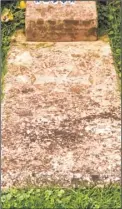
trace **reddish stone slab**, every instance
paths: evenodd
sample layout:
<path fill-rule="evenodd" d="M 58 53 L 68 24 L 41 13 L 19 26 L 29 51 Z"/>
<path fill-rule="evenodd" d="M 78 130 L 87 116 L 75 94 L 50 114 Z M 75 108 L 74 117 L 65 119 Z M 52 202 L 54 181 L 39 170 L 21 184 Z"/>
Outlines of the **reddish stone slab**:
<path fill-rule="evenodd" d="M 48 186 L 77 187 L 87 183 L 97 185 L 103 185 L 111 182 L 116 183 L 120 183 L 121 166 L 121 142 L 120 138 L 121 134 L 121 125 L 120 94 L 117 90 L 117 80 L 110 45 L 106 42 L 101 41 L 87 42 L 76 42 L 38 43 L 26 42 L 22 33 L 14 37 L 7 59 L 7 72 L 4 82 L 4 99 L 2 103 L 2 168 L 2 189 L 12 187 L 41 186 Z"/>
<path fill-rule="evenodd" d="M 26 37 L 27 41 L 65 41 L 88 41 L 92 41 L 97 39 L 97 28 L 98 24 L 97 21 L 97 17 L 96 2 L 94 1 L 85 1 L 77 2 L 73 5 L 68 4 L 64 6 L 60 3 L 56 4 L 56 5 L 51 3 L 47 4 L 41 4 L 37 5 L 33 2 L 29 1 L 27 2 L 26 15 Z"/>

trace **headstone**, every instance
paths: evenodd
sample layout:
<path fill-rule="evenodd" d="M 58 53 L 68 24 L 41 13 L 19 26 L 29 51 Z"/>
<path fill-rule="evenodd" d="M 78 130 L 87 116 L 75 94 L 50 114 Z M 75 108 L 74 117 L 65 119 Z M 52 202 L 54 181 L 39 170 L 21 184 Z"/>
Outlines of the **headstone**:
<path fill-rule="evenodd" d="M 26 37 L 27 41 L 35 41 L 33 42 L 40 41 L 53 41 L 51 42 L 60 41 L 92 41 L 97 40 L 97 25 L 98 27 L 97 19 L 97 15 L 96 2 L 94 1 L 76 1 L 73 5 L 69 4 L 64 5 L 59 2 L 56 4 L 51 3 L 45 4 L 36 4 L 32 1 L 28 1 L 27 3 L 26 14 Z"/>

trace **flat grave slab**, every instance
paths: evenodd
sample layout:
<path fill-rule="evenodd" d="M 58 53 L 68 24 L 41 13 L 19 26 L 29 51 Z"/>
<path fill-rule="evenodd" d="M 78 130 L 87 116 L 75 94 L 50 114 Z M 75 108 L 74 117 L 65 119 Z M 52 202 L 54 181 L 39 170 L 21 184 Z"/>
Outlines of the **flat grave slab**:
<path fill-rule="evenodd" d="M 8 71 L 5 78 L 5 95 L 2 106 L 2 187 L 17 186 L 19 187 L 27 185 L 60 185 L 65 187 L 70 186 L 78 186 L 84 182 L 101 184 L 120 181 L 121 159 L 121 151 L 120 128 L 121 124 L 120 109 L 120 94 L 117 89 L 117 79 L 109 44 L 99 40 L 95 42 L 55 43 L 37 43 L 27 42 L 17 36 L 18 39 L 12 43 L 8 56 Z"/>

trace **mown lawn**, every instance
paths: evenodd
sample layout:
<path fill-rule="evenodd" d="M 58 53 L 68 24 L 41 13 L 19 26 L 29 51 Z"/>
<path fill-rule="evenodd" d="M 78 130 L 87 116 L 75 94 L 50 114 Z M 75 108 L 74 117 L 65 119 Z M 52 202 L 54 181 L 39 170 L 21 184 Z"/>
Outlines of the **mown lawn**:
<path fill-rule="evenodd" d="M 3 191 L 2 194 L 1 199 L 2 205 L 2 209 L 34 209 L 87 209 L 120 209 L 120 186 L 118 185 L 110 185 L 102 188 L 92 187 L 84 187 L 75 189 L 71 189 L 55 188 L 57 187 L 51 188 L 41 188 L 11 189 L 7 191 Z"/>

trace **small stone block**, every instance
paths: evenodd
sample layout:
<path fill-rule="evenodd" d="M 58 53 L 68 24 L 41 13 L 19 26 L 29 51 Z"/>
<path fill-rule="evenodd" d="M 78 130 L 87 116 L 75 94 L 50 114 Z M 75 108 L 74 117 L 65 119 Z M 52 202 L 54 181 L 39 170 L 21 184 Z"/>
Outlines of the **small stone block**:
<path fill-rule="evenodd" d="M 44 41 L 58 42 L 63 41 L 61 42 L 78 41 L 93 41 L 97 40 L 97 27 L 98 27 L 96 3 L 95 1 L 77 1 L 72 5 L 68 4 L 64 5 L 59 2 L 56 4 L 48 3 L 50 4 L 36 4 L 32 1 L 28 1 L 27 3 L 26 14 L 26 30 L 25 28 L 26 36 L 26 40 L 29 41 L 39 42 Z"/>

